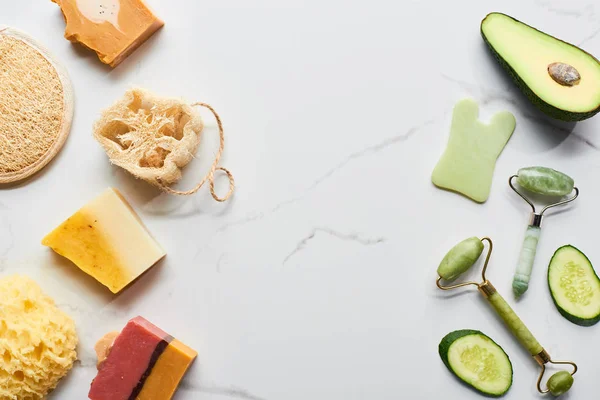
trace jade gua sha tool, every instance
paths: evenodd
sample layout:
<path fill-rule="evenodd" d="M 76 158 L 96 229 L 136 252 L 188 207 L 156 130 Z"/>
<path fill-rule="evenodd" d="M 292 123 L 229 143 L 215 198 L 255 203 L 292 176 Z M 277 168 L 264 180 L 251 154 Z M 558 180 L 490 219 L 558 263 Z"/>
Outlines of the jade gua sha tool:
<path fill-rule="evenodd" d="M 519 170 L 517 174 L 510 177 L 509 182 L 510 187 L 524 200 L 531 206 L 532 210 L 531 219 L 527 229 L 513 281 L 512 287 L 516 297 L 520 297 L 527 290 L 533 267 L 538 243 L 541 232 L 541 224 L 544 212 L 551 208 L 569 203 L 576 199 L 579 194 L 579 189 L 574 186 L 574 180 L 565 174 L 547 167 L 527 167 Z M 529 192 L 548 197 L 563 197 L 575 191 L 573 196 L 563 200 L 546 206 L 538 214 L 533 203 L 521 192 L 517 190 L 513 183 L 515 178 L 520 187 Z"/>
<path fill-rule="evenodd" d="M 537 381 L 537 390 L 541 393 L 551 393 L 557 396 L 569 390 L 573 383 L 573 376 L 577 371 L 577 365 L 571 361 L 554 361 L 504 299 L 486 277 L 486 273 L 493 247 L 491 239 L 486 237 L 480 239 L 476 237 L 471 237 L 454 246 L 444 257 L 437 270 L 439 277 L 436 282 L 437 286 L 443 290 L 450 290 L 472 285 L 476 286 L 479 291 L 501 318 L 509 329 L 522 345 L 533 357 L 541 367 L 541 372 Z M 441 285 L 443 280 L 450 283 L 472 267 L 482 254 L 484 247 L 484 241 L 489 243 L 489 248 L 482 271 L 482 282 L 480 283 L 470 281 L 448 286 Z M 563 370 L 552 375 L 548 381 L 546 389 L 542 389 L 542 381 L 547 363 L 572 365 L 573 369 L 571 373 Z"/>
<path fill-rule="evenodd" d="M 483 203 L 489 198 L 496 161 L 515 129 L 516 123 L 515 117 L 509 112 L 499 112 L 492 117 L 489 124 L 484 124 L 478 119 L 479 113 L 479 106 L 474 100 L 466 99 L 457 103 L 454 108 L 450 136 L 445 150 L 434 169 L 431 179 L 435 186 L 460 193 L 476 202 Z"/>

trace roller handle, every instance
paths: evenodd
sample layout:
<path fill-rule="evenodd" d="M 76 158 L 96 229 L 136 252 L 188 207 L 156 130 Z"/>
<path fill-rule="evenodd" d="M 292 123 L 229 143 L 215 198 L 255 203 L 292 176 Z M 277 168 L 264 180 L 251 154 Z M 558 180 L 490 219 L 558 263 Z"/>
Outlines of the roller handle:
<path fill-rule="evenodd" d="M 505 300 L 498 292 L 495 292 L 487 297 L 488 301 L 517 339 L 529 352 L 533 356 L 540 354 L 544 349 L 518 316 L 517 315 Z"/>
<path fill-rule="evenodd" d="M 517 266 L 512 285 L 514 293 L 517 298 L 524 294 L 528 287 L 533 267 L 541 231 L 540 226 L 530 225 L 527 229 L 521 250 Z"/>

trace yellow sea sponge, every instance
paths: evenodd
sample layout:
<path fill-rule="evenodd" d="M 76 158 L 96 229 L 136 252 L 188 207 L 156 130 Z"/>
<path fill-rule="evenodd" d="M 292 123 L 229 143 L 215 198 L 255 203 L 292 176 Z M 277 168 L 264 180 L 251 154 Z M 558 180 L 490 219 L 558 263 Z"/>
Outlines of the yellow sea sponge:
<path fill-rule="evenodd" d="M 72 367 L 77 356 L 75 351 L 78 341 L 74 322 L 70 317 L 57 308 L 53 300 L 42 292 L 41 288 L 30 278 L 16 275 L 0 279 L 0 400 L 34 400 L 43 399 L 49 391 L 53 389 Z"/>

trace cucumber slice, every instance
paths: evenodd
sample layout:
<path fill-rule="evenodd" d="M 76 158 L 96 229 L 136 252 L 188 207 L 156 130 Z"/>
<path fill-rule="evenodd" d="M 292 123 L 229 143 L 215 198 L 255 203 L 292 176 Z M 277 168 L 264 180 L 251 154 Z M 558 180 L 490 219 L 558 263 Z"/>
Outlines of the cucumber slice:
<path fill-rule="evenodd" d="M 600 321 L 600 281 L 589 259 L 578 249 L 570 245 L 566 245 L 556 250 L 550 262 L 548 270 L 548 284 L 554 302 L 559 312 L 568 320 L 578 325 L 585 326 L 591 326 Z"/>
<path fill-rule="evenodd" d="M 459 330 L 450 333 L 443 338 L 439 345 L 439 354 L 446 367 L 455 375 L 465 383 L 485 395 L 497 397 L 504 395 L 510 388 L 512 384 L 513 372 L 512 365 L 509 358 L 502 348 L 482 332 L 474 330 Z"/>

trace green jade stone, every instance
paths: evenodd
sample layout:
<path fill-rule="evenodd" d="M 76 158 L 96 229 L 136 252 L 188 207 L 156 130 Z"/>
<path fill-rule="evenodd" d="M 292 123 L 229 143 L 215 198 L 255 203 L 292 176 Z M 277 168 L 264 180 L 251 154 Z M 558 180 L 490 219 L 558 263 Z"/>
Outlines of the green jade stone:
<path fill-rule="evenodd" d="M 566 174 L 547 167 L 527 167 L 519 170 L 517 176 L 517 183 L 526 190 L 543 195 L 550 196 L 564 196 L 572 192 L 574 187 L 574 180 Z"/>
<path fill-rule="evenodd" d="M 528 290 L 528 282 L 525 282 L 517 280 L 513 280 L 512 286 L 515 297 L 519 298 L 521 296 Z"/>
<path fill-rule="evenodd" d="M 488 297 L 489 302 L 500 316 L 511 331 L 525 348 L 529 351 L 532 356 L 539 354 L 543 349 L 543 348 L 526 326 L 500 294 L 496 292 Z"/>
<path fill-rule="evenodd" d="M 570 373 L 566 371 L 560 371 L 551 376 L 547 384 L 549 390 L 551 394 L 555 396 L 559 396 L 567 392 L 572 386 L 574 382 L 574 379 Z"/>
<path fill-rule="evenodd" d="M 524 294 L 527 291 L 534 263 L 541 231 L 540 227 L 532 226 L 528 226 L 520 255 L 512 286 L 514 294 L 517 298 Z"/>
<path fill-rule="evenodd" d="M 494 115 L 488 125 L 479 120 L 479 105 L 472 100 L 467 99 L 457 103 L 454 109 L 449 140 L 446 149 L 435 168 L 431 177 L 433 184 L 440 188 L 460 193 L 477 202 L 482 203 L 488 199 L 490 193 L 495 166 L 497 160 L 512 134 L 516 125 L 515 117 L 510 112 L 500 112 Z"/>
<path fill-rule="evenodd" d="M 440 277 L 448 281 L 452 281 L 465 272 L 475 263 L 482 253 L 484 246 L 480 239 L 476 237 L 471 237 L 460 242 L 449 251 L 443 259 L 440 264 L 437 271 Z"/>

